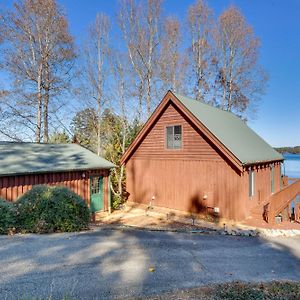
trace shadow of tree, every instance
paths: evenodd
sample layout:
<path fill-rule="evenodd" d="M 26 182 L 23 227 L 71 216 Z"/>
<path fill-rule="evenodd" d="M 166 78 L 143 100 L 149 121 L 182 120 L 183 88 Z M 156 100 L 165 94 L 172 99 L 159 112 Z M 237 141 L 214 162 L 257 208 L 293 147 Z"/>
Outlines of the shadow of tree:
<path fill-rule="evenodd" d="M 66 234 L 0 236 L 0 296 L 4 299 L 11 299 L 29 297 L 61 299 L 65 296 L 75 299 L 83 298 L 90 299 L 108 299 L 155 294 L 177 289 L 235 280 L 266 281 L 277 279 L 298 280 L 300 275 L 300 255 L 294 252 L 284 244 L 277 245 L 276 242 L 257 238 L 248 238 L 213 235 L 195 235 L 183 233 L 157 232 L 151 232 L 127 230 L 96 230 L 98 231 Z"/>

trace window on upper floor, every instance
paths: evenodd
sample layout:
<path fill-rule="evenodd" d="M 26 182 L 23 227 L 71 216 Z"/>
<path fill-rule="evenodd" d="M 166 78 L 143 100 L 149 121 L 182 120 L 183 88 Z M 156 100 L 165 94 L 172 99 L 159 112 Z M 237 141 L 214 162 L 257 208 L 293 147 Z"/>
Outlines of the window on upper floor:
<path fill-rule="evenodd" d="M 175 125 L 173 126 L 167 126 L 166 129 L 166 145 L 167 149 L 181 149 L 182 147 L 182 126 L 180 125 Z"/>
<path fill-rule="evenodd" d="M 250 170 L 249 173 L 249 197 L 250 197 L 254 196 L 255 190 L 255 185 L 254 187 L 255 181 L 254 179 L 255 175 L 255 174 L 253 170 Z"/>

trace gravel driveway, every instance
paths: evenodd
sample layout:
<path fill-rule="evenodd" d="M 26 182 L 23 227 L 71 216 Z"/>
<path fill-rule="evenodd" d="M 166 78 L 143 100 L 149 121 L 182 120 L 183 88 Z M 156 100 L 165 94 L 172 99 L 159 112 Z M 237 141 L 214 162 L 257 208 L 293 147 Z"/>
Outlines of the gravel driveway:
<path fill-rule="evenodd" d="M 89 232 L 64 234 L 0 236 L 0 299 L 13 299 L 20 298 L 24 299 L 43 298 L 61 299 L 65 296 L 69 299 L 102 299 L 121 298 L 154 294 L 176 289 L 193 287 L 218 282 L 237 280 L 255 281 L 286 280 L 300 280 L 300 238 L 276 238 L 276 240 L 265 240 L 255 237 L 244 237 L 213 235 L 204 235 L 184 233 L 152 232 L 125 230 L 98 230 Z"/>

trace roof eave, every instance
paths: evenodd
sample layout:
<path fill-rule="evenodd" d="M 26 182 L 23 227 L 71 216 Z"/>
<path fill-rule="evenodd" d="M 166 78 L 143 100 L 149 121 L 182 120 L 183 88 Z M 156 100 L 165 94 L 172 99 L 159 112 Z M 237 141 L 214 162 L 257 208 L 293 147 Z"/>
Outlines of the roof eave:
<path fill-rule="evenodd" d="M 278 159 L 262 160 L 262 161 L 246 162 L 243 163 L 243 167 L 256 165 L 261 164 L 268 164 L 276 162 L 283 162 L 284 160 L 284 158 L 278 158 Z"/>
<path fill-rule="evenodd" d="M 17 176 L 21 176 L 39 174 L 46 174 L 55 173 L 74 172 L 85 171 L 104 170 L 110 170 L 116 166 L 114 164 L 114 167 L 101 167 L 87 168 L 73 169 L 69 169 L 51 170 L 41 170 L 35 171 L 21 172 L 3 173 L 0 174 L 0 177 Z"/>

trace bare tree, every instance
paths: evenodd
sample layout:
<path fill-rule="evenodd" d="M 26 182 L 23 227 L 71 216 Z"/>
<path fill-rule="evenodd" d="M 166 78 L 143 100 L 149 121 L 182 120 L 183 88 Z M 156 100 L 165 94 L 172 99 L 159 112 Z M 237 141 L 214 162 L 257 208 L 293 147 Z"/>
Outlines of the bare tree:
<path fill-rule="evenodd" d="M 235 7 L 231 7 L 220 14 L 217 30 L 215 34 L 215 38 L 217 51 L 216 57 L 217 75 L 217 83 L 221 92 L 221 101 L 219 105 L 222 109 L 234 112 L 240 116 L 245 118 L 247 111 L 259 97 L 263 93 L 267 78 L 265 71 L 258 65 L 259 40 L 255 35 L 251 26 L 247 24 L 245 19 L 241 12 Z"/>
<path fill-rule="evenodd" d="M 138 116 L 141 117 L 144 97 L 146 101 L 146 110 L 149 117 L 152 108 L 153 88 L 153 83 L 156 71 L 157 62 L 158 58 L 159 34 L 161 11 L 161 0 L 147 0 L 147 4 L 146 7 L 142 7 L 133 0 L 122 0 L 120 3 L 119 18 L 119 23 L 127 48 L 129 57 L 134 71 L 137 77 L 138 85 Z"/>
<path fill-rule="evenodd" d="M 136 4 L 134 0 L 120 0 L 120 8 L 118 14 L 118 20 L 119 26 L 122 32 L 127 48 L 129 59 L 132 66 L 132 69 L 135 74 L 136 80 L 134 77 L 132 82 L 136 82 L 136 91 L 132 94 L 137 96 L 138 100 L 138 106 L 137 111 L 139 121 L 142 115 L 143 106 L 143 102 L 145 87 L 145 70 L 142 62 L 138 53 L 138 50 L 141 46 L 143 39 L 143 33 L 141 29 L 140 21 L 138 17 L 140 14 L 140 7 Z"/>
<path fill-rule="evenodd" d="M 117 188 L 111 187 L 113 194 L 121 200 L 123 196 L 124 191 L 125 168 L 124 164 L 120 164 L 120 158 L 125 152 L 128 146 L 127 142 L 128 138 L 128 121 L 129 109 L 127 100 L 129 87 L 128 86 L 129 83 L 128 78 L 128 68 L 127 57 L 119 51 L 114 51 L 111 62 L 112 73 L 115 84 L 113 88 L 113 97 L 115 101 L 115 105 L 118 109 L 115 109 L 118 113 L 121 126 L 121 130 L 115 130 L 115 128 L 112 128 L 113 132 L 111 133 L 119 136 L 117 138 L 119 146 L 119 155 L 116 155 L 116 151 L 113 150 L 107 151 L 107 154 L 111 160 L 115 163 L 117 167 L 113 169 L 115 179 Z"/>
<path fill-rule="evenodd" d="M 43 36 L 43 63 L 44 67 L 43 82 L 44 95 L 43 108 L 44 134 L 44 142 L 48 142 L 49 136 L 49 103 L 51 98 L 56 97 L 70 88 L 70 82 L 72 78 L 72 69 L 76 56 L 74 46 L 73 38 L 70 34 L 68 28 L 68 23 L 65 17 L 60 12 L 55 1 L 51 0 L 47 0 L 47 3 L 43 2 L 47 9 L 41 14 L 44 15 L 45 29 Z"/>
<path fill-rule="evenodd" d="M 4 30 L 3 30 L 6 41 L 6 52 L 4 56 L 4 66 L 8 72 L 14 76 L 14 82 L 8 98 L 7 96 L 6 108 L 12 108 L 11 112 L 17 122 L 24 125 L 24 120 L 28 124 L 30 128 L 34 127 L 36 141 L 41 143 L 42 137 L 42 126 L 44 122 L 44 141 L 48 142 L 48 109 L 50 100 L 50 90 L 55 90 L 55 94 L 65 88 L 66 69 L 63 67 L 65 61 L 73 60 L 73 42 L 68 32 L 66 19 L 62 14 L 60 9 L 54 0 L 24 0 L 14 4 L 13 10 L 7 12 L 2 18 Z M 59 84 L 54 86 L 53 77 Z M 60 72 L 63 76 L 57 76 Z"/>
<path fill-rule="evenodd" d="M 210 64 L 212 56 L 211 53 L 211 44 L 212 22 L 212 11 L 206 4 L 203 0 L 197 0 L 194 4 L 189 7 L 188 12 L 188 25 L 191 41 L 190 51 L 191 53 L 191 70 L 193 75 L 195 79 L 195 84 L 193 90 L 196 99 L 200 101 L 205 101 L 205 95 L 209 92 L 210 68 Z"/>
<path fill-rule="evenodd" d="M 105 87 L 109 74 L 109 38 L 110 24 L 108 16 L 101 14 L 97 14 L 95 22 L 91 26 L 89 32 L 89 38 L 85 52 L 86 68 L 84 72 L 85 82 L 86 87 L 90 100 L 91 107 L 95 107 L 97 114 L 97 154 L 101 156 L 101 118 L 107 99 L 105 93 Z"/>
<path fill-rule="evenodd" d="M 139 49 L 139 54 L 146 68 L 147 90 L 146 98 L 147 112 L 148 118 L 152 111 L 152 105 L 153 83 L 153 79 L 155 75 L 155 66 L 157 66 L 157 55 L 159 43 L 160 42 L 159 35 L 160 20 L 161 8 L 161 0 L 148 0 L 147 14 L 146 17 L 147 21 L 147 25 L 145 29 L 145 38 L 146 40 L 144 52 L 143 49 Z"/>
<path fill-rule="evenodd" d="M 180 31 L 180 23 L 178 19 L 174 17 L 167 17 L 164 22 L 163 31 L 161 40 L 160 55 L 159 63 L 160 69 L 160 78 L 163 82 L 163 88 L 166 90 L 170 89 L 177 92 L 183 89 L 183 84 L 185 73 L 185 67 L 182 55 L 180 51 L 181 34 Z"/>
<path fill-rule="evenodd" d="M 15 85 L 20 85 L 29 92 L 18 101 L 19 107 L 9 104 L 17 117 L 21 117 L 22 123 L 26 118 L 28 122 L 34 124 L 35 128 L 35 140 L 40 143 L 41 139 L 42 115 L 42 83 L 43 63 L 40 51 L 41 46 L 38 32 L 40 23 L 38 16 L 32 14 L 33 4 L 29 1 L 14 3 L 14 11 L 9 12 L 3 17 L 4 29 L 4 34 L 9 45 L 6 51 L 4 66 L 15 76 Z M 35 121 L 32 120 L 32 106 L 36 106 Z M 21 106 L 20 113 L 16 111 Z"/>

